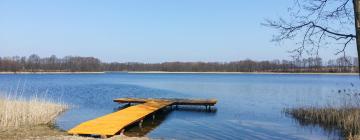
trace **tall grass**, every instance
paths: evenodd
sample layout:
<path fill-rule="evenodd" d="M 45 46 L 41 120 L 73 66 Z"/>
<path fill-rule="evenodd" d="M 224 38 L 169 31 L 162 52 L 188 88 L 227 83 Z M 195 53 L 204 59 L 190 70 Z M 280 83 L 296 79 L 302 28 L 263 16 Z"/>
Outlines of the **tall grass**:
<path fill-rule="evenodd" d="M 360 134 L 360 108 L 342 108 L 326 107 L 322 108 L 314 107 L 300 107 L 298 108 L 294 108 L 286 109 L 285 112 L 293 117 L 299 121 L 302 125 L 317 124 L 326 129 L 327 130 L 333 130 L 337 129 L 341 132 L 344 137 L 349 138 Z"/>
<path fill-rule="evenodd" d="M 341 94 L 340 98 L 340 105 L 331 105 L 331 104 L 323 106 L 306 106 L 291 108 L 287 108 L 283 111 L 288 115 L 289 115 L 296 119 L 301 125 L 318 125 L 327 130 L 333 131 L 334 130 L 339 130 L 343 136 L 347 139 L 351 139 L 351 140 L 355 139 L 360 140 L 360 93 L 352 92 L 347 92 L 344 90 L 339 90 L 339 94 Z"/>
<path fill-rule="evenodd" d="M 30 126 L 48 124 L 52 124 L 55 120 L 58 115 L 65 111 L 69 107 L 65 104 L 61 103 L 57 103 L 49 100 L 36 97 L 33 97 L 29 99 L 26 99 L 18 97 L 0 97 L 0 129 L 15 128 L 25 126 Z"/>

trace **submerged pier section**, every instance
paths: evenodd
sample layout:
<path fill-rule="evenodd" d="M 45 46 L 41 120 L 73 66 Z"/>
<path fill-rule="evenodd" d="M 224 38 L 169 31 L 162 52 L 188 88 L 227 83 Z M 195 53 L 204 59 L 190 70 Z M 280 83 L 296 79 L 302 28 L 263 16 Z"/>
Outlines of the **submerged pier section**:
<path fill-rule="evenodd" d="M 168 106 L 189 105 L 202 105 L 206 107 L 206 109 L 210 109 L 210 106 L 214 106 L 218 101 L 214 99 L 207 100 L 201 99 L 191 100 L 193 99 L 159 99 L 147 98 L 149 99 L 143 98 L 119 98 L 114 100 L 114 102 L 123 103 L 129 103 L 127 104 L 135 103 L 139 105 L 131 106 L 113 113 L 108 114 L 104 116 L 91 120 L 84 122 L 73 128 L 68 131 L 69 134 L 76 135 L 98 135 L 104 138 L 118 134 L 124 132 L 126 127 L 135 123 L 139 122 L 140 127 L 142 125 L 143 119 L 159 110 Z"/>

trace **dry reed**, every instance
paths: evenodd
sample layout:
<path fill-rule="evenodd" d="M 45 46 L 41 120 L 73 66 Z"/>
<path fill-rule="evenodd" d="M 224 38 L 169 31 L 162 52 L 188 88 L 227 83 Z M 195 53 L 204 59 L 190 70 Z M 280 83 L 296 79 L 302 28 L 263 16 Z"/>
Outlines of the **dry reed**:
<path fill-rule="evenodd" d="M 287 109 L 286 108 L 285 113 L 290 115 L 299 121 L 300 124 L 305 125 L 313 124 L 317 124 L 326 129 L 329 130 L 339 129 L 343 134 L 346 137 L 348 137 L 360 134 L 360 108 L 340 108 L 326 107 L 322 108 L 310 107 L 302 107 L 300 108 L 295 108 Z"/>
<path fill-rule="evenodd" d="M 56 103 L 48 100 L 42 99 L 35 97 L 28 99 L 16 98 L 4 97 L 0 97 L 0 130 L 2 129 L 15 128 L 23 126 L 30 126 L 47 124 L 51 124 L 55 121 L 56 117 L 68 108 L 68 106 L 64 104 L 60 103 Z"/>
<path fill-rule="evenodd" d="M 339 98 L 341 104 L 336 106 L 334 105 L 320 106 L 322 107 L 316 106 L 305 106 L 301 107 L 289 108 L 284 109 L 284 113 L 294 118 L 302 125 L 318 125 L 328 131 L 339 130 L 343 136 L 347 139 L 355 140 L 360 140 L 360 94 L 352 92 L 350 93 L 342 93 L 339 89 L 339 94 L 341 94 L 342 98 Z"/>

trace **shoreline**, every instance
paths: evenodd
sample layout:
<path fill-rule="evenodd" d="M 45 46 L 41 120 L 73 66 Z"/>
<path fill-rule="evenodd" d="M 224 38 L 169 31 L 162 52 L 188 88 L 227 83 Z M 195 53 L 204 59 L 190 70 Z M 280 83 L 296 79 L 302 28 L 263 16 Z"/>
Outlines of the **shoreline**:
<path fill-rule="evenodd" d="M 270 74 L 287 75 L 285 74 L 292 75 L 358 75 L 358 73 L 329 73 L 321 72 L 317 73 L 313 72 L 306 73 L 293 72 L 295 73 L 287 72 L 175 72 L 157 71 L 129 71 L 126 73 L 137 74 L 267 74 L 272 75 Z"/>
<path fill-rule="evenodd" d="M 0 72 L 0 76 L 2 74 L 103 74 L 107 72 Z"/>
<path fill-rule="evenodd" d="M 358 73 L 334 73 L 318 72 L 320 73 L 312 72 L 266 72 L 178 72 L 158 71 L 102 71 L 100 72 L 0 72 L 0 75 L 4 74 L 97 74 L 116 73 L 120 73 L 139 74 L 263 74 L 267 75 L 266 74 L 272 75 L 270 74 L 277 75 L 275 74 L 282 75 L 358 75 Z"/>

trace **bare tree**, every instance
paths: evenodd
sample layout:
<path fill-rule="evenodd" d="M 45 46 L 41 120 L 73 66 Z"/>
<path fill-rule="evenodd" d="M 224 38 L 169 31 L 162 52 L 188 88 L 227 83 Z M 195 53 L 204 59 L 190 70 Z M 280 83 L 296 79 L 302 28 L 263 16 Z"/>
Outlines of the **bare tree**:
<path fill-rule="evenodd" d="M 54 55 L 47 57 L 41 57 L 35 54 L 28 57 L 17 56 L 9 57 L 0 57 L 0 72 L 82 72 L 105 71 L 158 71 L 181 72 L 356 72 L 355 68 L 357 62 L 357 58 L 345 57 L 341 57 L 335 60 L 329 60 L 324 66 L 323 60 L 318 57 L 311 57 L 302 59 L 286 60 L 276 60 L 256 61 L 248 59 L 244 60 L 228 62 L 174 62 L 152 63 L 143 63 L 135 62 L 121 63 L 117 62 L 109 63 L 101 62 L 98 58 L 92 57 L 70 56 L 59 58 Z M 347 64 L 346 60 L 353 60 Z"/>
<path fill-rule="evenodd" d="M 295 43 L 299 46 L 289 52 L 295 53 L 295 56 L 299 57 L 304 53 L 318 55 L 319 49 L 321 47 L 330 46 L 336 46 L 338 50 L 334 53 L 346 55 L 346 48 L 356 40 L 356 44 L 358 53 L 358 60 L 360 57 L 360 41 L 359 37 L 360 33 L 359 11 L 360 5 L 359 6 L 360 0 L 294 0 L 294 6 L 289 9 L 290 17 L 285 20 L 283 17 L 275 21 L 268 19 L 264 25 L 277 29 L 279 33 L 273 37 L 273 41 L 281 42 L 287 40 L 298 40 L 300 41 Z"/>

